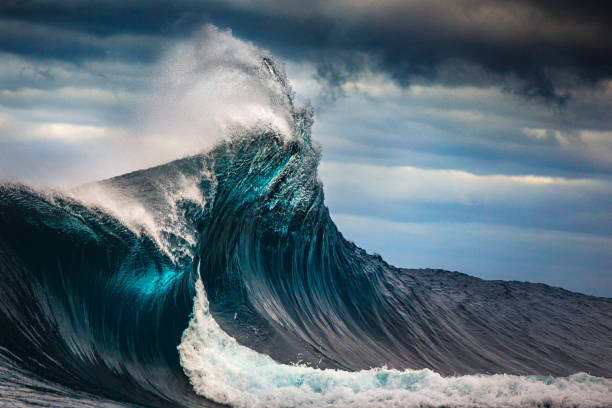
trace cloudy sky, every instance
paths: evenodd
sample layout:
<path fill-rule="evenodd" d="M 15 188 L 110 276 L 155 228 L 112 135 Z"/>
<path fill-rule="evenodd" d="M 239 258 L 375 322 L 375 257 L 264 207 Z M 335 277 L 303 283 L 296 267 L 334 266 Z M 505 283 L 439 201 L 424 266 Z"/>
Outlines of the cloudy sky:
<path fill-rule="evenodd" d="M 346 237 L 398 266 L 448 268 L 484 278 L 542 282 L 590 294 L 612 297 L 612 17 L 605 1 L 494 0 L 316 1 L 194 1 L 7 1 L 0 3 L 0 178 L 38 185 L 68 186 L 164 162 L 201 148 L 202 141 L 184 134 L 217 132 L 220 114 L 236 110 L 248 84 L 223 80 L 226 70 L 199 70 L 202 80 L 178 73 L 191 72 L 199 47 L 265 48 L 283 63 L 298 98 L 315 106 L 314 137 L 324 148 L 320 174 L 332 216 Z M 197 65 L 216 64 L 214 51 Z M 250 107 L 257 106 L 258 96 L 250 91 Z M 249 115 L 273 115 L 251 108 Z M 187 99 L 175 89 L 190 89 Z"/>

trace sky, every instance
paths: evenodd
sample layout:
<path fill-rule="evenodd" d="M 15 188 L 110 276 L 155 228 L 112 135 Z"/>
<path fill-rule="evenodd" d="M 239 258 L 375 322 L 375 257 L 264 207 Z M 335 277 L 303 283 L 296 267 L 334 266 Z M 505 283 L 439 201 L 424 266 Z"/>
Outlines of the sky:
<path fill-rule="evenodd" d="M 207 1 L 8 1 L 0 2 L 0 179 L 25 182 L 36 186 L 66 187 L 173 160 L 213 144 L 229 122 L 247 126 L 260 116 L 274 120 L 277 112 L 261 108 L 261 85 L 227 67 L 227 60 L 244 65 L 243 55 L 265 49 L 283 65 L 299 102 L 314 106 L 313 138 L 322 146 L 323 156 L 319 171 L 332 217 L 346 237 L 397 266 L 452 269 L 482 278 L 540 282 L 598 296 L 612 296 L 612 14 L 604 1 L 493 0 L 321 1 Z"/>

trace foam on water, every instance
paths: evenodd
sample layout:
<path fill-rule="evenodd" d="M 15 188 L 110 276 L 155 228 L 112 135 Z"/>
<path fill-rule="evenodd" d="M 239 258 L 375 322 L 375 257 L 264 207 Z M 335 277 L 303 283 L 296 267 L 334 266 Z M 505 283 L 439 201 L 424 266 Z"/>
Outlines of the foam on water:
<path fill-rule="evenodd" d="M 203 282 L 197 280 L 193 317 L 183 335 L 179 350 L 181 363 L 196 392 L 214 401 L 239 407 L 331 406 L 406 406 L 499 407 L 538 406 L 567 407 L 571 406 L 598 407 L 612 405 L 612 380 L 581 373 L 561 378 L 540 376 L 492 375 L 472 375 L 444 377 L 428 369 L 399 371 L 394 369 L 376 368 L 355 372 L 314 368 L 300 365 L 283 365 L 240 344 L 222 330 L 212 316 Z"/>
<path fill-rule="evenodd" d="M 180 203 L 189 202 L 201 209 L 205 206 L 206 201 L 198 185 L 202 179 L 210 179 L 211 175 L 204 170 L 193 174 L 177 173 L 168 178 L 160 177 L 148 182 L 157 191 L 155 203 L 147 202 L 150 197 L 142 197 L 138 186 L 130 186 L 122 189 L 108 183 L 108 181 L 87 184 L 67 192 L 69 196 L 92 208 L 100 208 L 119 220 L 134 233 L 138 236 L 146 234 L 156 243 L 157 247 L 175 263 L 185 257 L 193 258 L 192 249 L 196 247 L 197 241 L 194 228 L 189 224 L 191 220 L 185 219 Z M 182 242 L 182 246 L 172 243 L 170 237 L 179 238 Z"/>

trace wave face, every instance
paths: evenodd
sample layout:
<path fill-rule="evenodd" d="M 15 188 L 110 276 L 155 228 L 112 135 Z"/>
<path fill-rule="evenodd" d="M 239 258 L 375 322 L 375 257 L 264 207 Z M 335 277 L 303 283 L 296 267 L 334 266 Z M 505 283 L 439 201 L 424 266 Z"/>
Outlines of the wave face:
<path fill-rule="evenodd" d="M 587 296 L 540 284 L 485 281 L 450 271 L 397 269 L 345 240 L 331 220 L 317 176 L 320 151 L 310 139 L 311 115 L 294 108 L 286 81 L 269 58 L 262 63 L 283 87 L 294 119 L 292 135 L 265 128 L 237 134 L 206 153 L 85 186 L 69 192 L 35 191 L 25 186 L 4 184 L 0 193 L 0 399 L 14 405 L 191 407 L 224 404 L 235 406 L 390 406 L 612 406 L 612 353 L 612 300 Z"/>

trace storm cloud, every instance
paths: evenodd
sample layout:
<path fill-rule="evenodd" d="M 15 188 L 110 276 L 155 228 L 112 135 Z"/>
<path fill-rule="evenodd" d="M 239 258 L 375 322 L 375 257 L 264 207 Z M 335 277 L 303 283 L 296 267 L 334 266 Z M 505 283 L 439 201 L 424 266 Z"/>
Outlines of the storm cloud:
<path fill-rule="evenodd" d="M 612 14 L 604 1 L 541 1 L 462 0 L 453 2 L 434 0 L 394 1 L 315 1 L 306 3 L 287 1 L 222 1 L 200 2 L 182 0 L 171 2 L 122 1 L 100 2 L 67 1 L 63 2 L 9 1 L 0 6 L 0 50 L 24 55 L 78 61 L 95 58 L 153 61 L 170 41 L 187 35 L 205 22 L 232 28 L 235 34 L 249 39 L 288 59 L 313 62 L 317 67 L 317 77 L 337 93 L 342 83 L 365 71 L 386 72 L 402 87 L 414 83 L 433 82 L 451 85 L 500 85 L 508 91 L 561 104 L 570 97 L 574 88 L 585 85 L 596 86 L 612 76 Z"/>

